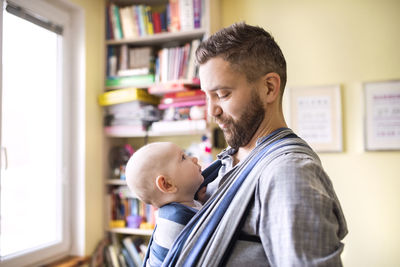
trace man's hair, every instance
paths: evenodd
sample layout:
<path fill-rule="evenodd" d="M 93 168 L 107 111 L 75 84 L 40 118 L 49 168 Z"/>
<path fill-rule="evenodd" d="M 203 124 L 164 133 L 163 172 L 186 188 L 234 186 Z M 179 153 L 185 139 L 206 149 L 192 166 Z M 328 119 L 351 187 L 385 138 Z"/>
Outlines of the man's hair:
<path fill-rule="evenodd" d="M 268 73 L 273 72 L 277 73 L 280 77 L 281 81 L 281 94 L 283 94 L 287 78 L 286 73 L 286 62 L 284 57 L 280 48 L 272 36 L 261 27 L 248 25 L 243 22 L 239 22 L 227 27 L 212 35 L 208 39 L 201 43 L 196 52 L 196 60 L 198 64 L 204 64 L 211 58 L 220 57 L 230 63 L 235 70 L 242 72 L 246 75 L 248 82 L 253 82 L 260 77 Z"/>

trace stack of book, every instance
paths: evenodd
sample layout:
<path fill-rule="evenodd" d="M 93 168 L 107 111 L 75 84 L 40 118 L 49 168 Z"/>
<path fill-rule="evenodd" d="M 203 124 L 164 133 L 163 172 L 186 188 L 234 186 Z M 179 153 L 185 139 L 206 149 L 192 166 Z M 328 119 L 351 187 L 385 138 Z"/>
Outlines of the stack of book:
<path fill-rule="evenodd" d="M 146 122 L 158 121 L 161 116 L 157 106 L 159 99 L 157 96 L 150 95 L 146 90 L 134 88 L 126 88 L 124 89 L 120 89 L 107 92 L 99 96 L 99 101 L 100 105 L 105 106 L 105 118 L 104 116 L 106 134 L 112 134 L 119 131 L 123 132 L 128 130 L 132 132 L 140 133 L 144 131 L 146 126 Z"/>
<path fill-rule="evenodd" d="M 125 44 L 120 46 L 113 46 L 108 48 L 107 59 L 107 76 L 106 85 L 107 87 L 140 86 L 144 87 L 154 82 L 154 61 L 153 52 L 151 47 L 129 47 Z"/>
<path fill-rule="evenodd" d="M 202 0 L 169 0 L 168 4 L 151 5 L 153 6 L 145 5 L 118 6 L 112 3 L 106 7 L 107 19 L 107 39 L 113 39 L 134 38 L 142 36 L 151 35 L 163 32 L 173 32 L 191 30 L 201 28 L 202 12 Z"/>
<path fill-rule="evenodd" d="M 195 65 L 195 52 L 200 43 L 200 40 L 196 39 L 190 43 L 186 43 L 185 45 L 176 47 L 166 48 L 159 50 L 158 55 L 156 59 L 155 66 L 155 81 L 158 82 L 165 83 L 171 81 L 181 80 L 185 80 L 189 82 L 193 82 L 193 79 L 197 77 L 197 69 Z"/>
<path fill-rule="evenodd" d="M 119 238 L 114 234 L 112 232 L 110 240 L 106 244 L 103 250 L 96 251 L 93 257 L 100 257 L 104 259 L 105 266 L 112 267 L 139 267 L 143 265 L 143 261 L 147 250 L 147 246 L 145 240 L 141 238 L 137 237 L 127 237 Z"/>
<path fill-rule="evenodd" d="M 164 110 L 171 107 L 176 108 L 184 107 L 201 106 L 205 106 L 206 104 L 206 98 L 205 94 L 202 90 L 198 89 L 194 90 L 192 90 L 177 92 L 167 93 L 161 98 L 160 103 L 158 106 L 159 109 Z"/>

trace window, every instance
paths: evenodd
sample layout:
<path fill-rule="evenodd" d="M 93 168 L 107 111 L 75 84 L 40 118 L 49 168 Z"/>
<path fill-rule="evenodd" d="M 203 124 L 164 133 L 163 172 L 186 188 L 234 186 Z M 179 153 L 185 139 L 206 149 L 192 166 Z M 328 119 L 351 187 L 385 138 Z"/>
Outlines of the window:
<path fill-rule="evenodd" d="M 71 121 L 74 121 L 72 107 L 73 92 L 71 88 L 71 64 L 67 56 L 71 51 L 71 43 L 63 33 L 69 30 L 69 14 L 61 9 L 41 0 L 29 1 L 14 0 L 1 3 L 7 7 L 2 9 L 2 47 L 1 56 L 2 62 L 1 87 L 1 113 L 0 128 L 1 158 L 0 225 L 0 251 L 1 261 L 13 266 L 21 266 L 41 262 L 45 259 L 68 253 L 71 247 L 71 227 L 70 218 L 71 184 L 74 167 L 72 136 L 77 136 Z"/>

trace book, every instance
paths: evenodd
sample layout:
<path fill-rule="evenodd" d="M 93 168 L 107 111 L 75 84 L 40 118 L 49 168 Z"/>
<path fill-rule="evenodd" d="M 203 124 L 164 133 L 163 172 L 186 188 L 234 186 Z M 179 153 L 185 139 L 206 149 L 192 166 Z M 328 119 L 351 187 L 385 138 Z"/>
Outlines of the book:
<path fill-rule="evenodd" d="M 194 28 L 196 29 L 201 28 L 201 19 L 202 11 L 201 13 L 202 7 L 202 0 L 193 0 L 193 8 L 194 24 Z"/>
<path fill-rule="evenodd" d="M 126 248 L 122 248 L 121 252 L 124 257 L 126 262 L 128 266 L 129 267 L 139 267 L 141 266 L 136 266 L 136 265 L 133 260 L 129 253 L 128 252 Z"/>
<path fill-rule="evenodd" d="M 119 7 L 113 4 L 111 4 L 112 9 L 113 13 L 113 17 L 114 35 L 115 39 L 122 39 L 123 37 L 123 36 L 120 19 L 119 11 Z"/>
<path fill-rule="evenodd" d="M 120 48 L 119 59 L 119 63 L 118 70 L 124 70 L 128 69 L 128 46 L 126 44 L 122 44 Z"/>
<path fill-rule="evenodd" d="M 138 100 L 144 102 L 151 104 L 158 104 L 159 102 L 159 98 L 148 93 L 147 92 L 147 91 L 143 89 L 131 88 L 126 88 L 124 89 L 119 89 L 111 91 L 106 92 L 100 95 L 98 99 L 100 105 L 103 106 L 107 106 L 122 103 Z"/>
<path fill-rule="evenodd" d="M 147 28 L 147 32 L 149 35 L 153 35 L 154 33 L 153 19 L 152 15 L 152 11 L 150 6 L 145 6 L 145 15 Z"/>
<path fill-rule="evenodd" d="M 151 130 L 154 132 L 167 134 L 169 133 L 184 132 L 191 133 L 189 132 L 205 131 L 207 128 L 207 124 L 205 120 L 180 120 L 178 121 L 164 121 L 154 122 L 151 127 Z"/>
<path fill-rule="evenodd" d="M 151 72 L 150 68 L 144 67 L 143 68 L 125 69 L 121 69 L 117 71 L 117 75 L 115 76 L 131 76 L 142 75 L 146 75 L 151 74 Z"/>
<path fill-rule="evenodd" d="M 121 77 L 108 77 L 106 80 L 106 87 L 115 87 L 140 86 L 148 86 L 154 82 L 154 74 L 148 74 L 146 75 L 140 75 Z"/>
<path fill-rule="evenodd" d="M 171 32 L 176 32 L 180 31 L 180 26 L 179 1 L 181 0 L 169 0 L 169 17 L 170 21 L 168 31 Z"/>
<path fill-rule="evenodd" d="M 188 63 L 188 68 L 186 76 L 187 81 L 188 80 L 193 80 L 196 76 L 196 72 L 195 57 L 195 53 L 200 44 L 200 40 L 198 39 L 196 39 L 192 41 L 191 45 L 191 49 L 189 58 Z"/>
<path fill-rule="evenodd" d="M 108 252 L 110 256 L 111 262 L 113 267 L 120 267 L 119 261 L 118 260 L 118 256 L 114 246 L 112 245 L 108 245 L 107 248 Z"/>
<path fill-rule="evenodd" d="M 108 136 L 117 137 L 136 136 L 144 136 L 144 127 L 141 125 L 130 126 L 124 125 L 121 125 L 117 126 L 108 126 L 104 128 L 105 134 Z"/>
<path fill-rule="evenodd" d="M 127 263 L 123 254 L 122 253 L 118 255 L 118 257 L 119 263 L 121 267 L 128 267 Z"/>
<path fill-rule="evenodd" d="M 136 266 L 141 266 L 142 264 L 142 258 L 141 258 L 138 250 L 130 237 L 124 237 L 122 241 L 129 254 L 133 260 Z"/>
<path fill-rule="evenodd" d="M 181 82 L 173 82 L 169 83 L 161 83 L 155 84 L 151 86 L 148 88 L 148 92 L 151 94 L 162 94 L 174 92 L 187 91 L 191 89 L 190 85 L 187 85 Z"/>
<path fill-rule="evenodd" d="M 164 94 L 164 97 L 160 100 L 160 104 L 170 104 L 180 102 L 184 102 L 196 100 L 206 100 L 206 97 L 204 92 L 200 90 L 190 90 L 186 91 L 172 93 L 168 93 Z"/>
<path fill-rule="evenodd" d="M 107 4 L 106 9 L 106 37 L 109 41 L 110 40 L 114 39 L 113 32 L 113 27 L 111 19 L 111 11 L 110 4 Z"/>
<path fill-rule="evenodd" d="M 194 11 L 193 0 L 179 0 L 179 13 L 180 25 L 180 29 L 181 31 L 185 31 L 194 29 Z"/>
<path fill-rule="evenodd" d="M 130 48 L 129 51 L 129 69 L 146 68 L 150 69 L 151 68 L 153 55 L 152 54 L 153 52 L 152 47 L 146 46 L 144 47 L 134 48 Z"/>
<path fill-rule="evenodd" d="M 133 27 L 133 15 L 129 6 L 127 7 L 123 7 L 119 8 L 119 12 L 121 23 L 122 30 L 124 38 L 130 38 L 135 37 Z"/>
<path fill-rule="evenodd" d="M 161 110 L 166 109 L 170 107 L 187 107 L 198 106 L 202 106 L 206 105 L 206 100 L 204 99 L 198 99 L 194 100 L 178 102 L 175 102 L 167 104 L 159 104 L 158 107 Z"/>
<path fill-rule="evenodd" d="M 140 36 L 140 34 L 138 18 L 135 6 L 130 6 L 131 20 L 133 30 L 133 34 L 135 38 L 136 37 Z"/>
<path fill-rule="evenodd" d="M 135 7 L 135 12 L 136 10 L 138 24 L 140 36 L 144 36 L 147 35 L 145 25 L 145 23 L 142 10 L 143 9 L 143 5 L 138 5 L 136 6 Z"/>

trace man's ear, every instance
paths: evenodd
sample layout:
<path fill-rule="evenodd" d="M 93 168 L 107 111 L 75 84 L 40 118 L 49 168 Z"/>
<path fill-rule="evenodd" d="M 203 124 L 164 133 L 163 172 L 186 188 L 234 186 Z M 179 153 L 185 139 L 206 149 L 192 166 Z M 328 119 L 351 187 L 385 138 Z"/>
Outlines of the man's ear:
<path fill-rule="evenodd" d="M 279 99 L 280 93 L 280 85 L 281 83 L 280 76 L 276 73 L 274 71 L 263 76 L 263 85 L 266 90 L 267 94 L 266 99 L 267 103 L 271 103 Z"/>
<path fill-rule="evenodd" d="M 171 183 L 170 182 L 164 175 L 158 175 L 156 178 L 155 183 L 157 187 L 161 192 L 166 193 L 175 193 L 177 190 L 177 188 Z"/>

